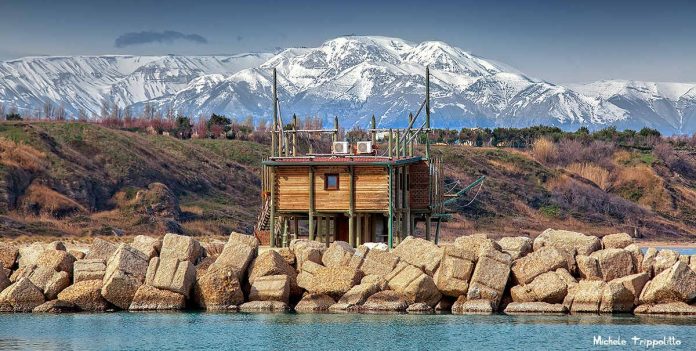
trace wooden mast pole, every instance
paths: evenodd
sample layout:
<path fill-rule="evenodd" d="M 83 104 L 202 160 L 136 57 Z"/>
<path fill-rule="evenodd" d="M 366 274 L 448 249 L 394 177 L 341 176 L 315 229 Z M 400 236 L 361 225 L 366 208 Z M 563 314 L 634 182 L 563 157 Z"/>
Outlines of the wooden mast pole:
<path fill-rule="evenodd" d="M 297 146 L 297 125 L 298 127 L 297 117 L 294 113 L 293 115 L 293 126 L 292 145 L 292 156 L 296 158 Z"/>
<path fill-rule="evenodd" d="M 429 70 L 429 66 L 426 66 L 426 120 L 425 125 L 426 131 L 425 136 L 426 134 L 426 159 L 429 160 L 430 158 L 430 144 L 429 137 L 431 125 L 430 124 L 430 81 L 429 77 L 430 75 Z"/>
<path fill-rule="evenodd" d="M 371 123 L 371 127 L 372 131 L 371 134 L 371 138 L 373 145 L 376 143 L 376 130 L 375 132 L 376 126 L 376 120 L 374 114 L 372 116 Z"/>
<path fill-rule="evenodd" d="M 277 138 L 276 134 L 278 130 L 277 115 L 278 111 L 277 110 L 277 103 L 276 80 L 276 70 L 274 67 L 273 72 L 273 88 L 272 86 L 273 94 L 273 128 L 272 132 L 271 151 L 271 157 L 276 157 Z"/>

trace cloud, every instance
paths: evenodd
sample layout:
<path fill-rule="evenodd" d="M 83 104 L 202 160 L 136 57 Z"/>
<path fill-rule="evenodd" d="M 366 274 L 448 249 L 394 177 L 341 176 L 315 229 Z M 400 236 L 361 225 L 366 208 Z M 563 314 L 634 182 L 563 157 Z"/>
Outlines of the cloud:
<path fill-rule="evenodd" d="M 187 34 L 176 31 L 167 30 L 162 32 L 152 31 L 131 32 L 120 35 L 115 41 L 115 46 L 119 48 L 135 45 L 153 43 L 165 43 L 170 44 L 177 40 L 185 40 L 201 44 L 205 44 L 208 43 L 207 39 L 198 34 Z"/>

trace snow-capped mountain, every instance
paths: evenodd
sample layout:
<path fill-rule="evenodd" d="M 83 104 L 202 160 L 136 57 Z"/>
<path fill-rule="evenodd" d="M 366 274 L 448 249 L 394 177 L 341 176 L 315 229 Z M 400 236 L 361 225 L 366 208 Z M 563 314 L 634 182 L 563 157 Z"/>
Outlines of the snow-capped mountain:
<path fill-rule="evenodd" d="M 594 129 L 614 125 L 620 128 L 640 129 L 645 126 L 656 128 L 665 133 L 693 133 L 696 129 L 696 84 L 611 81 L 561 86 L 530 77 L 504 64 L 476 56 L 442 42 L 413 43 L 395 38 L 370 36 L 366 37 L 339 37 L 314 48 L 290 48 L 275 54 L 254 54 L 230 56 L 172 56 L 150 57 L 124 56 L 31 57 L 0 63 L 0 102 L 26 109 L 39 109 L 47 100 L 57 105 L 62 104 L 72 113 L 80 109 L 98 115 L 102 101 L 108 101 L 122 107 L 130 106 L 136 113 L 148 105 L 161 109 L 172 108 L 183 114 L 194 116 L 222 113 L 231 117 L 243 118 L 250 115 L 258 119 L 269 119 L 272 111 L 272 69 L 277 68 L 281 114 L 285 119 L 295 112 L 298 116 L 317 115 L 327 119 L 340 115 L 343 126 L 365 125 L 374 113 L 381 126 L 404 126 L 409 112 L 418 110 L 425 93 L 425 66 L 431 67 L 431 87 L 432 124 L 437 127 L 519 127 L 542 124 L 572 129 L 584 126 Z"/>
<path fill-rule="evenodd" d="M 0 62 L 0 102 L 7 106 L 14 106 L 24 113 L 33 114 L 41 110 L 43 105 L 48 102 L 56 106 L 63 105 L 69 115 L 76 115 L 80 109 L 90 115 L 98 114 L 103 100 L 123 107 L 174 93 L 188 86 L 191 81 L 203 75 L 216 74 L 232 74 L 244 69 L 260 65 L 274 55 L 266 53 L 225 56 L 73 56 L 49 57 L 30 57 Z"/>

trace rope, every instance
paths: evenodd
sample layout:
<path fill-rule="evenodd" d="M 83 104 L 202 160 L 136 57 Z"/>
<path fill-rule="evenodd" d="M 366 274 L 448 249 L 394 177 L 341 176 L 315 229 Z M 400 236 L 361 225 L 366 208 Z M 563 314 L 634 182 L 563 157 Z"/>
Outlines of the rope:
<path fill-rule="evenodd" d="M 484 181 L 485 183 L 485 178 L 484 180 L 482 180 L 480 184 L 476 193 L 471 201 L 465 205 L 464 205 L 459 208 L 464 208 L 470 206 L 477 198 L 483 186 Z"/>

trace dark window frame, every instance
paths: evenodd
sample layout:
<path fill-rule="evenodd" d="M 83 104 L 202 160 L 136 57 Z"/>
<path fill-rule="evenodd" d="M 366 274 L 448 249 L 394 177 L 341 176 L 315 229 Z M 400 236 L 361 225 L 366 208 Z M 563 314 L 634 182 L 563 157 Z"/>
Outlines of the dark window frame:
<path fill-rule="evenodd" d="M 327 173 L 325 174 L 324 185 L 324 190 L 330 191 L 339 190 L 340 188 L 340 178 L 338 173 Z M 335 186 L 330 186 L 329 183 L 329 178 L 331 177 L 335 177 L 336 183 L 335 181 Z"/>

